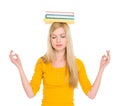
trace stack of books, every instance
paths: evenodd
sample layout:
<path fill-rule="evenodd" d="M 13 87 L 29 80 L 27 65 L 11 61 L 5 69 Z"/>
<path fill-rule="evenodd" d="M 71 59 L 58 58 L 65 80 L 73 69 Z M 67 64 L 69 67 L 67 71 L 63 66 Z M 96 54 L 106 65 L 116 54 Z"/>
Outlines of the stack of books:
<path fill-rule="evenodd" d="M 74 24 L 74 12 L 65 12 L 51 11 L 46 11 L 46 12 L 44 20 L 45 23 L 48 24 L 55 22 L 65 22 L 69 24 Z"/>

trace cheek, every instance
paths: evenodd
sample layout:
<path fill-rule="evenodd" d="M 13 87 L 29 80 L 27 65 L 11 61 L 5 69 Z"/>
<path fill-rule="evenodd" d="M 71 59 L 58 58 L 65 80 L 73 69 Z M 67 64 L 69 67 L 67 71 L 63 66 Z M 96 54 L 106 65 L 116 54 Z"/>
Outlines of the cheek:
<path fill-rule="evenodd" d="M 51 45 L 54 46 L 55 44 L 55 40 L 51 40 Z"/>
<path fill-rule="evenodd" d="M 64 45 L 67 45 L 67 40 L 66 39 L 63 41 Z"/>

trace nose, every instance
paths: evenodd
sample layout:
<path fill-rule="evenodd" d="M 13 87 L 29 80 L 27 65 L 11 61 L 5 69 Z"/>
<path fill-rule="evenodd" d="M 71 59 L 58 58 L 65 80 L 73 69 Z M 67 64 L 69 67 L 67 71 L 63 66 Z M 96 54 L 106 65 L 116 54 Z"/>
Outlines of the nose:
<path fill-rule="evenodd" d="M 56 41 L 57 43 L 61 42 L 61 38 L 59 37 L 57 37 Z"/>

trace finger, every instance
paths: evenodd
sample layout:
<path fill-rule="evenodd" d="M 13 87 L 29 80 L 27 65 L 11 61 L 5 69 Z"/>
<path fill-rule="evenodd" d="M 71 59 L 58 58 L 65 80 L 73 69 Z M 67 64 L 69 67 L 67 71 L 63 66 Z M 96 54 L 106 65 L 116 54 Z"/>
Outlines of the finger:
<path fill-rule="evenodd" d="M 103 60 L 107 60 L 107 59 L 106 55 L 104 55 L 102 56 Z"/>
<path fill-rule="evenodd" d="M 11 50 L 10 53 L 11 55 L 13 52 L 13 50 Z"/>
<path fill-rule="evenodd" d="M 109 51 L 105 51 L 107 52 L 107 57 L 109 61 L 110 59 L 110 51 L 108 50 Z"/>
<path fill-rule="evenodd" d="M 16 54 L 14 55 L 15 59 L 19 58 L 18 54 L 14 53 Z"/>
<path fill-rule="evenodd" d="M 110 50 L 105 51 L 107 52 L 107 56 L 110 56 Z"/>
<path fill-rule="evenodd" d="M 9 57 L 13 58 L 11 57 L 15 54 L 13 54 L 13 50 L 11 50 L 9 56 Z"/>
<path fill-rule="evenodd" d="M 17 57 L 15 53 L 14 55 L 12 50 L 9 56 L 10 59 L 12 60 L 17 59 Z"/>
<path fill-rule="evenodd" d="M 13 52 L 13 50 L 10 51 L 10 56 L 14 56 L 12 57 L 17 56 L 19 56 L 17 54 Z"/>

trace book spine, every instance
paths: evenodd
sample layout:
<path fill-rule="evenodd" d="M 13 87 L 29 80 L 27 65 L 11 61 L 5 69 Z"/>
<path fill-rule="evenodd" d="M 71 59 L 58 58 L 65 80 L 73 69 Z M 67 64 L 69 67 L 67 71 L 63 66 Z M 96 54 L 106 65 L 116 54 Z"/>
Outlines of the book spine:
<path fill-rule="evenodd" d="M 53 18 L 58 19 L 56 18 L 61 19 L 66 19 L 64 18 L 70 19 L 74 19 L 74 15 L 64 15 L 52 14 L 47 14 L 46 13 L 45 18 Z"/>
<path fill-rule="evenodd" d="M 74 20 L 70 20 L 60 19 L 44 19 L 44 21 L 47 25 L 48 24 L 55 22 L 66 22 L 70 24 L 74 24 Z"/>
<path fill-rule="evenodd" d="M 61 14 L 59 15 L 63 14 L 70 15 L 74 15 L 74 12 L 64 12 L 52 11 L 46 11 L 46 14 Z"/>
<path fill-rule="evenodd" d="M 48 19 L 58 19 L 69 20 L 74 20 L 74 18 L 57 18 L 53 17 L 55 18 L 52 17 L 50 18 L 45 18 Z"/>

